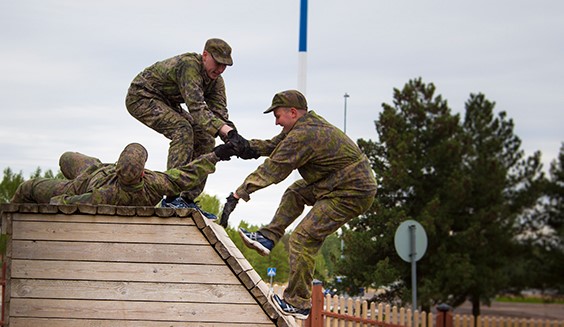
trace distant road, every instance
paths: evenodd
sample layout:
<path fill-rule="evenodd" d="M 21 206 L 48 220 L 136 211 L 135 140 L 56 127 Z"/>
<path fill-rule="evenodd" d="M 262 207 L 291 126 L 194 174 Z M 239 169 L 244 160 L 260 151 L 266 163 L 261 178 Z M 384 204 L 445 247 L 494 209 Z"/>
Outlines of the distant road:
<path fill-rule="evenodd" d="M 540 304 L 518 303 L 497 302 L 493 302 L 490 307 L 483 305 L 481 307 L 481 316 L 491 316 L 525 318 L 557 320 L 564 321 L 564 304 Z M 472 308 L 471 303 L 467 302 L 462 305 L 453 311 L 454 314 L 472 314 Z"/>

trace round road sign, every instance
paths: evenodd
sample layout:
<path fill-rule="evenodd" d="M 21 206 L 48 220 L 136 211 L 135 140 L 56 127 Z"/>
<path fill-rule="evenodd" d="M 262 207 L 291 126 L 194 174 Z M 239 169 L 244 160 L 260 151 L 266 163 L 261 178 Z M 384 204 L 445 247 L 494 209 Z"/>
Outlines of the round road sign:
<path fill-rule="evenodd" d="M 428 243 L 426 232 L 421 224 L 414 220 L 407 220 L 400 224 L 396 231 L 394 239 L 395 247 L 397 252 L 402 259 L 407 262 L 412 262 L 412 254 L 414 254 L 414 260 L 417 261 L 422 258 L 425 253 L 427 246 L 427 241 Z M 412 236 L 416 242 L 412 248 Z"/>

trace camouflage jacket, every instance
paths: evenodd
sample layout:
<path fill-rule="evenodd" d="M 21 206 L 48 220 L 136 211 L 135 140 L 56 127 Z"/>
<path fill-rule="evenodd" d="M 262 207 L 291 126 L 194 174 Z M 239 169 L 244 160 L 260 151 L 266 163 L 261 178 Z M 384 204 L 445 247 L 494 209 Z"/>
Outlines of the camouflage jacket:
<path fill-rule="evenodd" d="M 263 155 L 270 156 L 255 171 L 248 176 L 237 190 L 237 194 L 247 202 L 250 198 L 250 194 L 260 189 L 280 182 L 290 175 L 295 168 L 309 185 L 313 185 L 316 198 L 347 196 L 361 196 L 376 190 L 376 180 L 368 159 L 351 139 L 343 132 L 312 111 L 300 118 L 288 133 L 283 132 L 270 140 L 250 140 L 251 147 Z"/>
<path fill-rule="evenodd" d="M 209 174 L 215 172 L 215 165 L 219 160 L 213 152 L 201 156 L 187 165 L 162 172 L 158 172 L 145 169 L 143 178 L 141 182 L 132 186 L 124 186 L 119 183 L 116 172 L 116 165 L 100 163 L 89 167 L 68 184 L 62 194 L 51 198 L 50 204 L 70 204 L 79 203 L 96 205 L 101 204 L 132 206 L 154 206 L 162 199 L 163 195 L 170 197 L 178 195 L 183 191 L 199 186 Z"/>
<path fill-rule="evenodd" d="M 132 82 L 129 90 L 130 102 L 142 98 L 158 98 L 179 112 L 183 110 L 179 104 L 185 103 L 194 123 L 202 127 L 212 135 L 217 135 L 218 129 L 228 121 L 228 115 L 226 93 L 224 81 L 221 76 L 214 80 L 210 79 L 204 69 L 201 55 L 196 53 L 185 53 L 156 63 L 148 67 L 136 76 Z"/>

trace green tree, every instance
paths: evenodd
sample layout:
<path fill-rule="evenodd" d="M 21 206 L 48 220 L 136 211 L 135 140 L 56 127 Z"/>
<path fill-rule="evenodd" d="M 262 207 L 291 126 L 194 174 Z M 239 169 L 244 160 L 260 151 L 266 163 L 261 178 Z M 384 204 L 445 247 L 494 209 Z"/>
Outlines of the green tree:
<path fill-rule="evenodd" d="M 315 262 L 320 261 L 319 264 L 324 266 L 325 272 L 321 274 L 323 267 L 316 267 L 316 272 L 320 271 L 319 275 L 314 277 L 324 282 L 335 276 L 336 266 L 342 254 L 341 251 L 341 238 L 335 233 L 328 236 L 325 240 L 320 250 L 321 258 Z M 324 261 L 322 262 L 320 260 Z"/>
<path fill-rule="evenodd" d="M 546 233 L 540 233 L 545 246 L 556 251 L 560 251 L 561 256 L 564 249 L 564 164 L 564 142 L 561 146 L 558 159 L 553 161 L 550 168 L 550 181 L 546 188 L 546 193 L 548 200 L 544 206 L 545 211 L 544 222 L 544 226 L 548 227 L 549 231 Z M 562 283 L 562 275 L 560 274 L 560 283 Z M 564 264 L 564 260 L 562 260 L 560 264 Z"/>
<path fill-rule="evenodd" d="M 24 180 L 22 173 L 22 171 L 15 175 L 9 167 L 4 169 L 2 182 L 0 184 L 0 203 L 8 203 L 11 199 L 15 192 L 17 188 Z"/>
<path fill-rule="evenodd" d="M 471 300 L 474 316 L 480 315 L 480 303 L 490 304 L 492 298 L 511 284 L 507 273 L 519 255 L 517 238 L 520 232 L 520 218 L 534 205 L 539 197 L 543 178 L 540 152 L 536 152 L 533 156 L 526 158 L 521 148 L 521 140 L 514 133 L 514 124 L 504 111 L 494 116 L 495 103 L 488 101 L 483 94 L 471 95 L 466 104 L 466 112 L 463 127 L 468 141 L 463 163 L 463 172 L 467 182 L 464 195 L 457 211 L 457 218 L 451 228 L 453 242 L 449 242 L 446 251 L 464 254 L 466 274 L 459 280 L 458 291 L 449 301 L 456 306 L 467 300 Z M 443 298 L 454 294 L 442 292 Z"/>
<path fill-rule="evenodd" d="M 207 212 L 217 215 L 219 215 L 220 211 L 220 201 L 218 197 L 214 195 L 214 196 L 208 194 L 204 192 L 203 191 L 195 200 L 195 201 L 201 209 Z"/>
<path fill-rule="evenodd" d="M 254 250 L 246 247 L 236 229 L 228 227 L 226 230 L 229 236 L 251 265 L 259 274 L 264 281 L 269 282 L 270 278 L 267 274 L 267 268 L 272 267 L 276 268 L 276 274 L 272 281 L 279 284 L 283 284 L 288 281 L 290 269 L 289 266 L 288 241 L 291 231 L 287 232 L 275 246 L 271 251 L 269 256 L 263 257 Z M 316 256 L 316 261 L 314 278 L 324 281 L 328 279 L 328 268 L 323 254 L 321 250 Z M 238 226 L 250 231 L 257 231 L 259 226 L 250 225 L 243 221 Z"/>
<path fill-rule="evenodd" d="M 464 144 L 458 115 L 452 115 L 446 101 L 435 95 L 435 85 L 426 85 L 419 79 L 410 81 L 402 90 L 394 89 L 394 105 L 383 104 L 383 110 L 376 125 L 380 143 L 359 140 L 358 144 L 370 159 L 379 182 L 378 192 L 372 208 L 364 215 L 351 221 L 349 231 L 344 234 L 345 245 L 344 258 L 339 266 L 342 274 L 346 276 L 343 285 L 354 293 L 360 287 L 391 287 L 387 298 L 399 298 L 408 303 L 411 292 L 405 292 L 410 284 L 410 265 L 400 259 L 394 248 L 394 233 L 400 223 L 407 219 L 419 221 L 426 230 L 429 241 L 427 253 L 418 266 L 418 300 L 427 309 L 438 294 L 432 279 L 439 269 L 444 269 L 445 258 L 441 258 L 440 239 L 448 231 L 449 221 L 453 219 L 450 203 L 459 194 L 464 192 L 462 184 L 460 169 Z"/>
<path fill-rule="evenodd" d="M 276 275 L 273 279 L 273 282 L 280 284 L 286 283 L 288 280 L 289 271 L 288 252 L 284 244 L 287 244 L 288 233 L 279 241 L 272 250 L 269 256 L 263 257 L 254 250 L 246 247 L 236 229 L 228 227 L 226 230 L 230 238 L 255 270 L 265 282 L 269 282 L 271 278 L 267 276 L 267 268 L 274 267 L 277 269 Z M 260 226 L 249 225 L 246 222 L 242 221 L 239 226 L 251 231 L 257 231 Z"/>
<path fill-rule="evenodd" d="M 512 284 L 511 292 L 517 293 L 526 288 L 535 288 L 543 292 L 548 291 L 548 296 L 564 294 L 564 277 L 561 272 L 564 271 L 564 162 L 564 144 L 562 144 L 558 158 L 551 163 L 550 170 L 550 178 L 546 180 L 543 189 L 544 194 L 535 209 L 526 215 L 521 233 L 520 244 L 519 269 L 515 269 L 509 273 Z"/>
<path fill-rule="evenodd" d="M 370 158 L 380 183 L 375 202 L 370 211 L 352 222 L 350 232 L 345 234 L 345 257 L 340 266 L 350 287 L 371 286 L 388 286 L 394 297 L 409 303 L 410 265 L 400 260 L 395 251 L 393 238 L 397 226 L 406 219 L 416 220 L 424 226 L 429 240 L 426 254 L 418 263 L 417 278 L 418 300 L 425 311 L 440 300 L 455 306 L 468 299 L 474 303 L 474 314 L 479 314 L 480 302 L 487 303 L 501 288 L 509 286 L 504 269 L 509 266 L 517 243 L 519 217 L 536 202 L 541 178 L 540 152 L 526 159 L 520 148 L 520 140 L 513 132 L 513 123 L 503 111 L 495 118 L 493 113 L 494 105 L 482 95 L 471 95 L 466 105 L 465 121 L 461 124 L 459 116 L 452 114 L 445 100 L 435 94 L 434 84 L 427 85 L 418 79 L 410 81 L 402 90 L 394 90 L 394 105 L 383 104 L 383 110 L 376 124 L 380 143 L 359 140 L 359 145 Z"/>

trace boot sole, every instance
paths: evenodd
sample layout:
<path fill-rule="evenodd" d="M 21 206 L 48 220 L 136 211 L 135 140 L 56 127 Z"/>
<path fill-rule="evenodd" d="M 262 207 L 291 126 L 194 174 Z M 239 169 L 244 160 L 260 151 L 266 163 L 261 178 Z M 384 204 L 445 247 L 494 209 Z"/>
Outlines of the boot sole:
<path fill-rule="evenodd" d="M 290 313 L 285 311 L 280 307 L 278 303 L 274 298 L 275 293 L 271 292 L 270 291 L 269 297 L 270 295 L 270 299 L 276 310 L 281 314 L 287 316 L 291 316 L 295 318 L 296 319 L 303 320 L 307 319 L 309 315 L 306 316 L 306 315 L 298 313 Z"/>
<path fill-rule="evenodd" d="M 254 241 L 250 239 L 240 230 L 238 232 L 246 246 L 257 251 L 260 255 L 264 256 L 268 256 L 270 254 L 270 250 L 265 247 L 257 241 Z"/>

